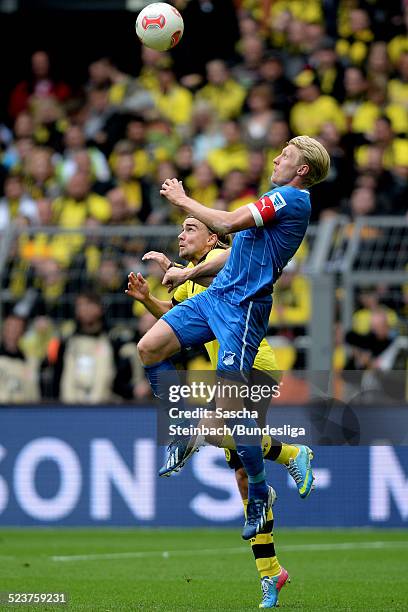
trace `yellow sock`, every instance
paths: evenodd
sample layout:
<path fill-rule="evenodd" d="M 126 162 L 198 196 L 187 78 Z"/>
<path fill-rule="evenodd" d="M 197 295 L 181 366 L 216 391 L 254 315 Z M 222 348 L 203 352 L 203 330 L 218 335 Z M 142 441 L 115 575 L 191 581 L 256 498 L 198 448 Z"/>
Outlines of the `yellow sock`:
<path fill-rule="evenodd" d="M 225 435 L 222 440 L 221 442 L 221 446 L 220 447 L 225 449 L 236 450 L 236 445 L 234 439 L 231 435 Z"/>
<path fill-rule="evenodd" d="M 259 534 L 250 540 L 253 554 L 255 559 L 256 566 L 261 578 L 266 576 L 271 577 L 278 575 L 282 571 L 276 555 L 273 539 L 273 513 L 271 508 L 268 513 L 267 520 L 263 533 Z M 248 500 L 243 500 L 245 516 Z"/>
<path fill-rule="evenodd" d="M 299 451 L 298 447 L 288 444 L 282 443 L 280 452 L 278 456 L 268 457 L 271 451 L 278 451 L 277 447 L 272 445 L 272 440 L 271 436 L 263 436 L 262 441 L 263 458 L 271 459 L 280 464 L 288 464 L 290 458 L 294 458 L 298 455 Z M 220 447 L 225 449 L 236 450 L 236 445 L 234 439 L 231 435 L 225 435 L 222 440 Z"/>
<path fill-rule="evenodd" d="M 289 463 L 289 459 L 293 459 L 297 456 L 299 452 L 299 448 L 295 446 L 283 443 L 282 444 L 282 448 L 280 452 L 280 453 L 276 459 L 276 462 L 282 464 L 287 464 Z"/>
<path fill-rule="evenodd" d="M 281 442 L 277 439 L 272 437 L 269 435 L 264 435 L 262 438 L 262 447 L 264 459 L 280 463 L 288 463 L 289 459 L 296 457 L 299 449 L 295 446 L 286 444 Z"/>

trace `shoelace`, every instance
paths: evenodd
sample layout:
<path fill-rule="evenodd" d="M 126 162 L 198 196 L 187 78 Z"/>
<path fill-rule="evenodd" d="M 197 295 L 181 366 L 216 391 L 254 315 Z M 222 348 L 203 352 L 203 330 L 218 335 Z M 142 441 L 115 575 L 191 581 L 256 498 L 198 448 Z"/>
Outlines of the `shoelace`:
<path fill-rule="evenodd" d="M 265 501 L 261 499 L 255 499 L 250 502 L 248 506 L 247 517 L 247 523 L 252 525 L 257 522 L 262 510 Z"/>
<path fill-rule="evenodd" d="M 264 600 L 265 598 L 268 594 L 269 588 L 268 584 L 270 582 L 268 578 L 264 578 L 261 583 L 261 587 L 263 592 L 263 596 Z"/>
<path fill-rule="evenodd" d="M 168 446 L 167 449 L 169 452 L 174 452 L 173 449 L 173 448 L 177 448 L 180 443 L 181 441 L 182 443 L 182 439 L 178 439 L 176 440 L 172 440 Z"/>
<path fill-rule="evenodd" d="M 267 578 L 264 578 L 261 582 L 261 589 L 262 587 L 263 596 L 262 603 L 264 603 L 268 600 L 269 596 L 269 586 L 274 583 L 273 582 L 273 581 Z"/>
<path fill-rule="evenodd" d="M 301 483 L 302 479 L 302 476 L 299 468 L 295 460 L 291 459 L 287 468 L 289 473 L 294 479 L 297 484 Z"/>

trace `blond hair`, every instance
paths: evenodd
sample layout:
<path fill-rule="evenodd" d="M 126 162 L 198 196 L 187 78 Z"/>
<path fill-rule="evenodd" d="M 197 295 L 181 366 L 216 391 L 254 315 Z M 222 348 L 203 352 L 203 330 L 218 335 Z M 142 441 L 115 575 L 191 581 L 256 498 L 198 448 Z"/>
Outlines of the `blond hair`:
<path fill-rule="evenodd" d="M 288 143 L 293 145 L 301 152 L 301 162 L 309 166 L 309 171 L 305 176 L 305 186 L 309 187 L 322 181 L 327 177 L 330 167 L 330 157 L 325 147 L 317 140 L 308 136 L 303 135 L 292 138 Z"/>

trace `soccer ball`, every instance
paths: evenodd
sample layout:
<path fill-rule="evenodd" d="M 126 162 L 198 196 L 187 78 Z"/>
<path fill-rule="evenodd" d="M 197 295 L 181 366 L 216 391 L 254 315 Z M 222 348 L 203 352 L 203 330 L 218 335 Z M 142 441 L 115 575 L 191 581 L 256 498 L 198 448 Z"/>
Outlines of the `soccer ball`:
<path fill-rule="evenodd" d="M 181 15 L 175 7 L 166 3 L 159 2 L 150 4 L 143 9 L 138 16 L 136 22 L 136 32 L 141 43 L 153 49 L 160 51 L 165 51 L 177 45 L 183 34 L 184 28 L 184 23 Z"/>

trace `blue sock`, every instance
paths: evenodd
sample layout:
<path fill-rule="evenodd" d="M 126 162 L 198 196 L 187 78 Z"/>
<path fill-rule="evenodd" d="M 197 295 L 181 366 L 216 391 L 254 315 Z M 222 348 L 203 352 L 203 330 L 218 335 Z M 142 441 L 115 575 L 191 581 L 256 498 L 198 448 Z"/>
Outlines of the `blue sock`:
<path fill-rule="evenodd" d="M 236 434 L 234 437 L 238 454 L 243 464 L 248 475 L 248 481 L 249 485 L 248 498 L 263 497 L 267 495 L 268 491 L 264 466 L 264 462 L 261 441 L 257 444 L 256 437 L 245 433 L 241 435 Z M 245 418 L 237 420 L 229 420 L 228 424 L 231 429 L 234 424 L 238 425 L 242 425 L 247 429 L 251 429 L 258 426 L 255 419 Z"/>
<path fill-rule="evenodd" d="M 263 497 L 267 496 L 268 492 L 268 487 L 266 481 L 266 476 L 264 468 L 260 473 L 255 476 L 248 477 L 248 499 Z"/>
<path fill-rule="evenodd" d="M 162 407 L 168 412 L 170 408 L 175 408 L 179 411 L 184 409 L 184 403 L 182 399 L 174 402 L 170 401 L 170 391 L 171 387 L 180 387 L 180 378 L 177 370 L 170 360 L 165 360 L 149 366 L 145 366 L 145 373 L 152 389 L 154 395 L 159 401 Z M 189 425 L 189 420 L 183 417 L 178 419 L 173 417 L 170 424 L 179 425 Z"/>

